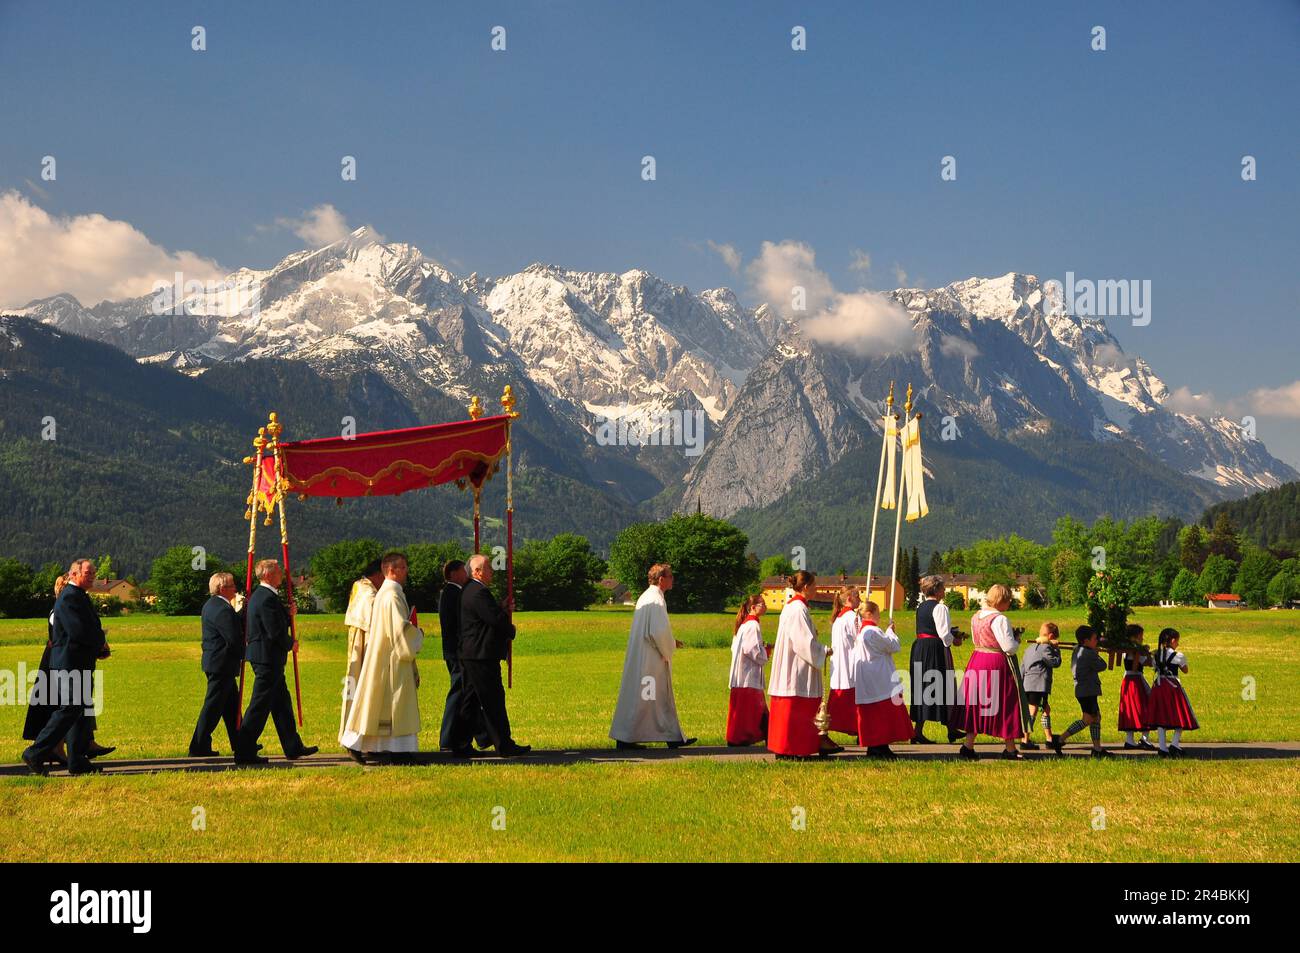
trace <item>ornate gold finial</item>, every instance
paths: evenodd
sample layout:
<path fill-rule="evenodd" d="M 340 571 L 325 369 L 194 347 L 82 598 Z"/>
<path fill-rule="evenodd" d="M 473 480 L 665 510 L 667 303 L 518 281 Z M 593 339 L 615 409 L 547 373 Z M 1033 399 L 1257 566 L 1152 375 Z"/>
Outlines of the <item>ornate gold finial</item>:
<path fill-rule="evenodd" d="M 887 404 L 892 407 L 894 400 L 894 387 L 895 385 L 892 379 L 889 386 L 889 390 L 887 398 Z"/>
<path fill-rule="evenodd" d="M 516 402 L 511 385 L 506 384 L 500 402 L 504 411 L 508 416 L 513 417 L 519 416 L 514 409 Z"/>
<path fill-rule="evenodd" d="M 912 406 L 912 397 L 913 393 L 912 384 L 909 382 L 906 395 L 905 409 L 907 413 L 910 413 Z"/>
<path fill-rule="evenodd" d="M 258 429 L 258 434 L 252 441 L 254 448 L 260 451 L 264 448 L 267 442 L 266 437 L 266 427 L 262 427 Z M 244 462 L 252 462 L 251 457 Z"/>
<path fill-rule="evenodd" d="M 278 438 L 283 431 L 283 425 L 279 422 L 277 413 L 270 412 L 268 423 L 265 429 L 267 434 L 269 434 L 272 440 L 278 442 Z"/>
<path fill-rule="evenodd" d="M 479 396 L 473 396 L 469 405 L 468 410 L 469 415 L 472 420 L 476 420 L 482 415 L 483 409 Z"/>

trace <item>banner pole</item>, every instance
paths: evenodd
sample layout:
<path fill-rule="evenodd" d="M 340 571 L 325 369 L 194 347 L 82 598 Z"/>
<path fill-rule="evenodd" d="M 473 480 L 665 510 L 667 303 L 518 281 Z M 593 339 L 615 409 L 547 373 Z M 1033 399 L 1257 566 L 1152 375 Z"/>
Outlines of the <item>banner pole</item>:
<path fill-rule="evenodd" d="M 900 539 L 906 471 L 906 446 L 904 441 L 903 458 L 900 462 L 901 471 L 899 480 L 896 519 L 896 528 L 893 546 L 892 565 L 890 579 L 889 610 L 889 619 L 893 621 L 895 604 L 895 596 L 898 585 L 896 577 L 899 543 Z M 904 425 L 899 435 L 905 434 L 910 419 L 912 404 L 912 387 L 909 382 L 905 405 Z"/>
<path fill-rule="evenodd" d="M 873 501 L 873 514 L 868 557 L 866 599 L 870 602 L 874 557 L 874 550 L 883 484 L 887 445 L 889 438 L 890 421 L 893 415 L 894 389 L 894 382 L 891 381 L 887 402 L 886 412 L 882 420 L 882 441 L 877 484 Z"/>
<path fill-rule="evenodd" d="M 295 599 L 293 587 L 284 499 L 284 481 L 281 449 L 279 443 L 279 437 L 283 429 L 275 413 L 271 413 L 267 430 L 272 436 L 272 447 L 274 454 L 276 482 L 276 498 L 278 507 L 286 592 L 290 610 L 290 627 L 293 644 L 292 650 L 298 727 L 304 726 L 300 687 L 299 650 L 296 628 Z"/>
<path fill-rule="evenodd" d="M 248 500 L 245 517 L 250 523 L 247 553 L 245 587 L 245 606 L 251 594 L 256 538 L 257 514 L 257 492 L 259 484 L 264 450 L 266 443 L 266 427 L 261 427 L 253 441 L 256 456 L 244 457 L 244 463 L 253 463 L 252 487 Z M 242 717 L 246 662 L 245 658 L 248 641 L 248 619 L 245 611 L 243 618 L 244 651 L 241 655 L 238 697 L 238 706 L 236 714 L 236 729 L 242 728 Z"/>

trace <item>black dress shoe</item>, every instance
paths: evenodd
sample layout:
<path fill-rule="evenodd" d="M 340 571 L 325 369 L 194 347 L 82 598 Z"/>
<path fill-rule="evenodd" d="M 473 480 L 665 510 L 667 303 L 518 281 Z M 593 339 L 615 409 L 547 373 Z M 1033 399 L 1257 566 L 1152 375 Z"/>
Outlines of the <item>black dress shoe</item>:
<path fill-rule="evenodd" d="M 1097 759 L 1112 757 L 1111 752 L 1105 749 L 1093 749 L 1089 755 L 1093 758 L 1099 758 Z"/>
<path fill-rule="evenodd" d="M 475 742 L 479 751 L 486 751 L 490 750 L 494 747 L 494 743 L 489 740 L 487 741 L 481 741 L 476 739 Z"/>
<path fill-rule="evenodd" d="M 1005 760 L 1024 760 L 1023 756 L 1019 751 L 1013 750 L 1006 750 L 1005 747 L 998 757 Z"/>
<path fill-rule="evenodd" d="M 219 752 L 213 749 L 209 749 L 205 751 L 197 751 L 191 750 L 188 755 L 190 758 L 205 758 L 220 757 Z"/>
<path fill-rule="evenodd" d="M 1146 739 L 1144 738 L 1139 740 L 1137 747 L 1143 750 L 1149 751 L 1153 751 L 1157 750 L 1156 746 Z"/>
<path fill-rule="evenodd" d="M 294 760 L 313 755 L 319 751 L 319 746 L 305 746 L 296 753 L 284 755 L 289 760 Z"/>
<path fill-rule="evenodd" d="M 530 745 L 523 745 L 512 742 L 500 748 L 499 753 L 502 757 L 510 757 L 526 755 L 532 750 Z"/>
<path fill-rule="evenodd" d="M 821 747 L 818 752 L 818 756 L 828 756 L 828 755 L 841 753 L 846 749 L 842 746 L 831 742 L 829 746 Z M 825 739 L 829 741 L 829 738 Z"/>
<path fill-rule="evenodd" d="M 964 759 L 971 760 L 979 760 L 979 756 L 973 747 L 969 747 L 963 744 L 959 748 L 959 756 Z"/>
<path fill-rule="evenodd" d="M 924 745 L 927 744 L 936 744 L 933 740 L 929 739 L 923 735 L 917 735 L 912 738 L 910 742 L 912 744 Z"/>
<path fill-rule="evenodd" d="M 366 762 L 366 758 L 362 752 L 349 748 L 344 748 L 349 757 L 357 763 L 364 765 Z"/>
<path fill-rule="evenodd" d="M 616 740 L 616 746 L 617 750 L 646 750 L 646 745 L 639 743 Z"/>
<path fill-rule="evenodd" d="M 79 764 L 70 766 L 68 770 L 69 776 L 79 776 L 103 773 L 104 770 L 102 766 L 92 764 L 89 760 L 86 760 Z"/>
<path fill-rule="evenodd" d="M 29 754 L 27 749 L 22 752 L 21 758 L 31 773 L 43 776 L 48 775 L 49 769 L 45 760 L 39 760 Z"/>
<path fill-rule="evenodd" d="M 109 754 L 116 750 L 116 746 L 101 746 L 101 747 L 89 750 L 86 753 L 86 757 L 90 759 L 96 758 L 100 756 Z"/>
<path fill-rule="evenodd" d="M 446 749 L 454 758 L 461 759 L 471 759 L 477 752 L 471 743 L 459 748 Z"/>
<path fill-rule="evenodd" d="M 695 737 L 685 738 L 680 741 L 671 741 L 667 742 L 667 748 L 674 749 L 689 746 L 695 744 L 699 739 Z"/>
<path fill-rule="evenodd" d="M 254 754 L 252 755 L 236 756 L 234 760 L 236 765 L 264 765 L 269 764 L 269 758 Z"/>

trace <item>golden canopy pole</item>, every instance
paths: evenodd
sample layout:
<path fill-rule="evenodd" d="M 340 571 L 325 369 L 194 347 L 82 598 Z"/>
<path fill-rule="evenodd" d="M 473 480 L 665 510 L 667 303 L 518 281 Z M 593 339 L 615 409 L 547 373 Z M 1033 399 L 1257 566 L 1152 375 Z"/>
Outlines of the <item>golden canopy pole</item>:
<path fill-rule="evenodd" d="M 471 483 L 473 502 L 472 522 L 473 528 L 473 545 L 472 554 L 478 555 L 480 548 L 480 523 L 481 501 L 481 487 Z M 478 396 L 473 396 L 467 411 L 471 420 L 476 420 L 482 415 L 482 405 Z"/>
<path fill-rule="evenodd" d="M 258 501 L 257 496 L 266 439 L 266 427 L 261 427 L 253 441 L 256 455 L 243 458 L 245 464 L 253 463 L 252 487 L 247 503 L 245 517 L 250 524 L 247 554 L 245 589 L 245 605 L 251 595 L 255 549 Z M 248 621 L 246 612 L 243 617 L 244 651 L 241 657 L 239 684 L 239 702 L 236 714 L 236 729 L 242 727 L 243 696 L 245 677 L 245 660 L 243 656 L 246 652 L 248 640 Z"/>
<path fill-rule="evenodd" d="M 283 428 L 276 413 L 271 412 L 266 430 L 271 436 L 271 446 L 274 454 L 276 486 L 276 500 L 278 507 L 286 592 L 290 611 L 290 629 L 293 642 L 292 649 L 298 726 L 303 727 L 303 718 L 300 685 L 299 660 L 299 647 L 296 632 L 295 598 L 293 588 L 284 500 L 286 483 L 282 451 L 278 440 Z"/>
<path fill-rule="evenodd" d="M 507 535 L 506 546 L 507 602 L 511 616 L 513 615 L 513 481 L 511 428 L 513 420 L 519 414 L 514 410 L 515 399 L 510 385 L 506 385 L 501 398 L 501 405 L 508 418 L 506 425 L 506 522 Z M 507 645 L 507 687 L 512 688 L 513 676 L 513 640 Z"/>
<path fill-rule="evenodd" d="M 868 556 L 866 598 L 869 602 L 871 597 L 872 570 L 874 561 L 874 550 L 884 477 L 887 446 L 891 438 L 890 429 L 896 419 L 893 409 L 894 397 L 894 382 L 891 381 L 887 399 L 887 408 L 882 420 L 882 442 L 877 484 L 873 505 L 873 515 Z"/>
<path fill-rule="evenodd" d="M 889 612 L 889 619 L 893 621 L 897 584 L 896 576 L 903 507 L 903 503 L 906 480 L 906 460 L 905 455 L 901 465 L 901 473 L 899 481 L 896 520 L 896 527 L 893 548 L 892 565 L 890 577 Z M 913 386 L 909 383 L 906 396 L 904 422 L 903 429 L 899 432 L 905 434 L 911 415 Z"/>

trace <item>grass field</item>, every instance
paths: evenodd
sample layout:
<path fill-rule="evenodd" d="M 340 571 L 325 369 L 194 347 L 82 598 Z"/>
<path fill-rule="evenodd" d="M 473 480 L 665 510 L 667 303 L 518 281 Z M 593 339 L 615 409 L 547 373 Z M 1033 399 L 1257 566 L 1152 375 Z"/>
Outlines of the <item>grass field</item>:
<path fill-rule="evenodd" d="M 1012 764 L 684 762 L 547 766 L 522 764 L 175 774 L 77 779 L 0 778 L 0 859 L 222 859 L 997 859 L 1001 860 L 1292 859 L 1300 856 L 1300 770 L 1294 760 L 1168 762 L 1145 758 L 1100 764 L 1083 759 Z M 1191 671 L 1184 681 L 1203 727 L 1189 741 L 1300 741 L 1300 682 L 1295 678 L 1292 613 L 1145 609 L 1137 618 L 1151 635 L 1165 624 L 1180 628 Z M 613 747 L 606 736 L 622 663 L 629 611 L 609 608 L 582 613 L 521 613 L 510 711 L 517 738 L 540 749 Z M 196 619 L 137 616 L 107 621 L 114 656 L 103 665 L 105 697 L 99 739 L 120 748 L 113 758 L 184 756 L 203 692 Z M 725 615 L 674 616 L 674 632 L 688 646 L 675 661 L 676 695 L 684 728 L 707 744 L 723 744 L 731 623 Z M 338 616 L 302 616 L 300 626 L 305 740 L 335 751 L 344 633 Z M 446 677 L 434 627 L 421 664 L 422 749 L 435 750 Z M 0 671 L 36 665 L 45 635 L 43 620 L 0 620 Z M 17 762 L 24 706 L 0 705 L 0 760 Z M 1105 741 L 1113 743 L 1118 672 L 1104 678 Z M 1066 672 L 1054 688 L 1058 726 L 1077 713 Z M 1017 612 L 1012 620 L 1033 630 L 1047 617 L 1070 629 L 1078 620 L 1053 612 Z M 203 808 L 207 830 L 192 829 L 195 808 Z M 267 729 L 265 754 L 279 753 L 273 729 Z M 791 827 L 800 811 L 807 816 L 806 831 Z M 775 633 L 775 616 L 763 620 L 769 640 Z M 222 729 L 213 744 L 228 752 Z M 910 618 L 901 628 L 907 653 Z"/>

